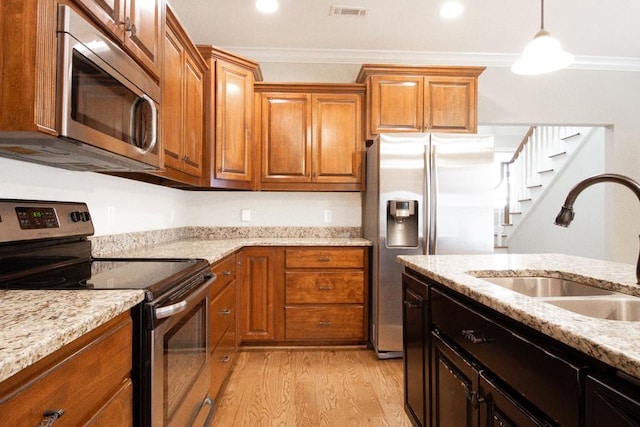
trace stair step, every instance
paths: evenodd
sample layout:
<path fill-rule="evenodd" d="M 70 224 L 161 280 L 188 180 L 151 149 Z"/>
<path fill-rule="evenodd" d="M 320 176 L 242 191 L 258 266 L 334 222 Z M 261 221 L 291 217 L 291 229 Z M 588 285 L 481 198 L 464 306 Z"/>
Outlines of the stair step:
<path fill-rule="evenodd" d="M 567 152 L 565 151 L 561 152 L 560 152 L 553 154 L 552 154 L 547 157 L 552 158 L 553 158 L 565 155 L 567 155 Z"/>

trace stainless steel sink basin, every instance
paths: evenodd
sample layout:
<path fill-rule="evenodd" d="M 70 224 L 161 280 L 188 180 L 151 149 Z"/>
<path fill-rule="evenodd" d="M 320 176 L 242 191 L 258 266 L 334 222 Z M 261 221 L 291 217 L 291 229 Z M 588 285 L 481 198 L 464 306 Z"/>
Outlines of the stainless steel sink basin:
<path fill-rule="evenodd" d="M 537 276 L 528 276 L 526 277 L 480 277 L 481 279 L 522 294 L 532 297 L 548 297 L 571 296 L 582 296 L 611 295 L 612 292 L 570 280 L 558 278 Z"/>
<path fill-rule="evenodd" d="M 602 297 L 590 299 L 586 298 L 564 299 L 545 300 L 545 302 L 581 315 L 602 319 L 624 321 L 640 321 L 640 298 L 623 296 L 617 297 L 614 296 L 610 297 Z"/>

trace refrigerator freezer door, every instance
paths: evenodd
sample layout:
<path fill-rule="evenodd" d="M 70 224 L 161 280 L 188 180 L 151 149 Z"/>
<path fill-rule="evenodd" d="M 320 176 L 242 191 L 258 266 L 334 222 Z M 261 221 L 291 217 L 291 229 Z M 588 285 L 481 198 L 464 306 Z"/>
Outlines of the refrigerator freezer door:
<path fill-rule="evenodd" d="M 378 201 L 365 205 L 365 221 L 367 216 L 375 216 L 375 222 L 368 233 L 365 225 L 365 237 L 374 242 L 372 269 L 373 288 L 372 293 L 372 342 L 380 358 L 397 357 L 402 356 L 402 284 L 401 280 L 402 266 L 395 261 L 398 255 L 424 254 L 424 207 L 425 187 L 428 159 L 429 135 L 425 134 L 408 135 L 389 134 L 380 136 L 369 149 L 368 158 L 367 194 L 365 198 Z M 398 200 L 410 201 L 417 224 L 417 239 L 407 239 L 407 246 L 396 245 L 393 238 L 390 243 L 387 233 L 388 223 L 396 220 L 390 217 L 389 202 Z M 404 223 L 404 230 L 410 229 L 411 223 Z"/>

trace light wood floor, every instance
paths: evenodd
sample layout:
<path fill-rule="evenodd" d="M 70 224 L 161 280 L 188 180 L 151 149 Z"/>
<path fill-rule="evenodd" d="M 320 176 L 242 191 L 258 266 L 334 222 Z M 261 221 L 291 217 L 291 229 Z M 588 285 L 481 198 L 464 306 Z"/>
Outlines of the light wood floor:
<path fill-rule="evenodd" d="M 336 350 L 296 349 L 243 351 L 238 354 L 236 363 L 222 391 L 216 400 L 216 410 L 213 422 L 213 427 L 248 426 L 281 426 L 288 427 L 311 426 L 411 426 L 403 408 L 403 359 L 378 360 L 372 350 L 360 349 Z"/>

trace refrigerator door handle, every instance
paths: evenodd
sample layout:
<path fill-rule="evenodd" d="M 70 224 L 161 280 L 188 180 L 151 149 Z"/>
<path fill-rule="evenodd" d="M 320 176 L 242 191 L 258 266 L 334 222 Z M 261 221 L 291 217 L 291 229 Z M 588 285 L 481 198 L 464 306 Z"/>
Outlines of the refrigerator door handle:
<path fill-rule="evenodd" d="M 424 146 L 423 161 L 424 162 L 423 169 L 424 173 L 423 186 L 423 199 L 424 205 L 422 211 L 424 212 L 423 225 L 423 255 L 430 254 L 430 240 L 431 218 L 431 212 L 430 208 L 431 204 L 431 188 L 430 159 L 430 143 L 428 143 Z"/>
<path fill-rule="evenodd" d="M 429 228 L 428 232 L 429 238 L 429 250 L 428 254 L 433 255 L 437 253 L 437 220 L 438 222 L 437 214 L 438 210 L 437 189 L 438 188 L 437 181 L 437 167 L 436 146 L 437 145 L 430 141 L 430 151 L 428 173 L 430 183 L 429 188 L 429 203 L 428 207 L 429 213 Z"/>

